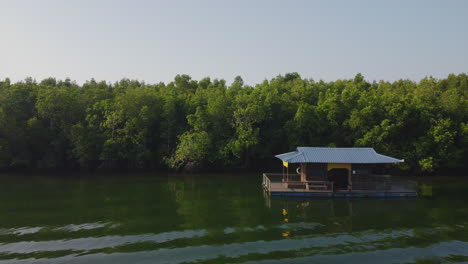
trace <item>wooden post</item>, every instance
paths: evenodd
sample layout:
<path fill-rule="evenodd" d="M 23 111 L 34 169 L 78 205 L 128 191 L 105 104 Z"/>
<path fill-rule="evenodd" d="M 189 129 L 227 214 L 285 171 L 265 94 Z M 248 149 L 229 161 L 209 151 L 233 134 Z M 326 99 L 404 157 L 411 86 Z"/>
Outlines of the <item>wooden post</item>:
<path fill-rule="evenodd" d="M 286 180 L 285 179 L 284 175 L 285 177 L 285 171 L 283 163 L 282 166 L 282 181 Z"/>
<path fill-rule="evenodd" d="M 352 189 L 352 170 L 350 170 L 353 168 L 348 169 L 348 191 L 351 191 Z"/>
<path fill-rule="evenodd" d="M 306 182 L 307 180 L 307 173 L 306 175 L 307 164 L 305 163 L 301 163 L 301 174 L 300 172 L 301 176 L 301 181 Z"/>

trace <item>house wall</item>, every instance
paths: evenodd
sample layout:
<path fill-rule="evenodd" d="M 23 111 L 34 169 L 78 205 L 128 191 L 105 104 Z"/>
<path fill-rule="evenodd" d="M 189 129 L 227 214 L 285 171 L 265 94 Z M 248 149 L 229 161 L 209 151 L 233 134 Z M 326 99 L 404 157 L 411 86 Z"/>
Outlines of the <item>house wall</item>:
<path fill-rule="evenodd" d="M 371 175 L 375 174 L 379 174 L 381 171 L 385 172 L 385 167 L 389 167 L 382 164 L 357 164 L 319 163 L 301 163 L 301 181 L 326 181 L 328 171 L 335 168 L 344 168 L 348 169 L 349 173 L 349 189 L 358 190 L 363 190 L 372 189 L 373 183 L 376 179 Z"/>
<path fill-rule="evenodd" d="M 352 179 L 353 185 L 353 189 L 356 190 L 366 190 L 372 188 L 371 181 L 372 168 L 375 164 L 352 164 L 351 181 Z"/>
<path fill-rule="evenodd" d="M 302 163 L 305 169 L 301 169 L 305 172 L 305 179 L 308 181 L 319 181 L 323 180 L 323 181 L 327 179 L 327 164 L 325 163 Z"/>
<path fill-rule="evenodd" d="M 301 178 L 302 178 L 308 181 L 314 181 L 327 180 L 327 174 L 329 170 L 336 168 L 343 168 L 347 169 L 351 173 L 352 168 L 352 164 L 344 163 L 302 163 L 301 166 Z"/>
<path fill-rule="evenodd" d="M 327 169 L 328 171 L 332 169 L 338 168 L 342 169 L 340 168 L 349 169 L 347 170 L 351 171 L 351 165 L 353 164 L 345 163 L 328 163 L 327 165 Z"/>
<path fill-rule="evenodd" d="M 353 190 L 374 190 L 380 188 L 384 178 L 376 177 L 374 176 L 377 175 L 389 174 L 388 167 L 390 167 L 390 164 L 353 164 L 352 168 L 352 172 Z"/>

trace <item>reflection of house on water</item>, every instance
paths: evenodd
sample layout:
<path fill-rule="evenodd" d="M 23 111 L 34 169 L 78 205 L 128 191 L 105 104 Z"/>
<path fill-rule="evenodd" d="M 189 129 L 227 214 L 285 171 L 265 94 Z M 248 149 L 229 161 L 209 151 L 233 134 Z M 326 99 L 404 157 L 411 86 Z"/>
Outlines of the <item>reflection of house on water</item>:
<path fill-rule="evenodd" d="M 304 200 L 299 198 L 290 198 L 278 196 L 271 196 L 264 189 L 263 194 L 264 202 L 266 207 L 276 211 L 279 207 L 279 211 L 286 209 L 290 213 L 294 213 L 295 216 L 305 219 L 310 218 L 321 218 L 329 216 L 352 216 L 352 202 L 357 200 L 347 199 L 308 199 Z"/>
<path fill-rule="evenodd" d="M 404 224 L 411 220 L 409 217 L 418 211 L 418 200 L 409 198 L 403 199 L 308 199 L 292 199 L 284 197 L 272 197 L 265 195 L 265 200 L 273 214 L 277 215 L 278 219 L 287 226 L 307 230 L 302 232 L 306 232 L 309 228 L 311 233 L 316 231 L 311 229 L 322 229 L 328 232 L 350 232 L 357 229 L 364 230 L 385 226 L 390 223 L 400 223 Z M 288 211 L 287 222 L 283 221 L 284 217 L 281 213 L 284 208 Z M 293 234 L 297 234 L 297 232 L 290 228 L 283 230 Z M 409 219 L 404 219 L 406 214 Z M 313 226 L 314 222 L 317 225 Z"/>

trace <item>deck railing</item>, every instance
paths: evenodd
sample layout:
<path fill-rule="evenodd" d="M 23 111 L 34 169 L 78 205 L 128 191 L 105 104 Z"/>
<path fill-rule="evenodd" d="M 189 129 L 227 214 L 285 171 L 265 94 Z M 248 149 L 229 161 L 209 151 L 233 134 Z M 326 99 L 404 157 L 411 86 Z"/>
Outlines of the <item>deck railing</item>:
<path fill-rule="evenodd" d="M 271 181 L 268 176 L 264 173 L 263 175 L 263 179 L 262 184 L 265 189 L 269 192 L 271 191 Z"/>
<path fill-rule="evenodd" d="M 333 182 L 325 181 L 300 181 L 300 175 L 294 174 L 289 175 L 285 175 L 277 173 L 263 173 L 263 182 L 262 184 L 268 192 L 285 190 L 301 191 L 301 190 L 322 192 L 325 191 L 331 192 L 333 189 Z"/>
<path fill-rule="evenodd" d="M 410 180 L 395 176 L 385 175 L 372 175 L 365 177 L 365 179 L 354 178 L 352 182 L 352 190 L 374 191 L 397 192 L 418 192 L 418 182 Z"/>

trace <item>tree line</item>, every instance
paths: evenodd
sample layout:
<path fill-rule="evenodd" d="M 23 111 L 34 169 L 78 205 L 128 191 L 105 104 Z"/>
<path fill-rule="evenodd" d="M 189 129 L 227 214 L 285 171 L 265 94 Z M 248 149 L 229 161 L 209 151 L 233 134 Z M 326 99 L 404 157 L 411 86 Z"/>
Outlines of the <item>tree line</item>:
<path fill-rule="evenodd" d="M 257 161 L 270 159 L 276 154 L 294 150 L 298 146 L 374 147 L 380 153 L 405 159 L 406 163 L 399 165 L 404 170 L 431 171 L 441 168 L 464 168 L 468 163 L 468 78 L 467 74 L 449 75 L 445 79 L 425 78 L 417 82 L 408 80 L 369 82 L 359 73 L 352 79 L 326 82 L 303 78 L 298 73 L 287 73 L 252 86 L 246 85 L 239 76 L 228 86 L 224 80 L 205 78 L 197 81 L 186 75 L 177 75 L 172 82 L 152 84 L 125 78 L 113 84 L 92 80 L 80 85 L 69 80 L 50 78 L 37 82 L 31 78 L 14 83 L 7 78 L 0 82 L 0 169 L 51 169 L 74 168 L 98 169 L 127 168 L 132 169 L 250 167 Z"/>

